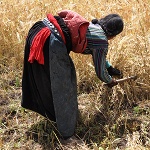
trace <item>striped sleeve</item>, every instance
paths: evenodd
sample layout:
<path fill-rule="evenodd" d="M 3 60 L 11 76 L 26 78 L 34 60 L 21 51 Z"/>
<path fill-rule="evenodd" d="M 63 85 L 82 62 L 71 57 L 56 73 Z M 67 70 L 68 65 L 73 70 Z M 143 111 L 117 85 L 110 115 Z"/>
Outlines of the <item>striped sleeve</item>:
<path fill-rule="evenodd" d="M 108 74 L 108 72 L 106 68 L 107 65 L 105 64 L 107 63 L 106 58 L 108 50 L 108 42 L 103 30 L 102 30 L 99 25 L 99 27 L 95 27 L 93 24 L 93 26 L 89 26 L 86 36 L 87 38 L 88 44 L 87 48 L 92 50 L 93 62 L 94 62 L 95 70 L 97 75 L 100 80 L 106 83 L 110 83 L 112 81 L 112 77 Z"/>

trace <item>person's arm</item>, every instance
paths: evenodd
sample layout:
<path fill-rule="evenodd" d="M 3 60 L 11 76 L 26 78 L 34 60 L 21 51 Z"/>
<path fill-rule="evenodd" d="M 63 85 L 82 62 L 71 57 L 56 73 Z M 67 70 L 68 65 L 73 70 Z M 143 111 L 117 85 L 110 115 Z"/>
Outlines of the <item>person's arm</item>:
<path fill-rule="evenodd" d="M 109 74 L 106 67 L 106 59 L 108 48 L 108 42 L 104 33 L 102 29 L 101 29 L 99 25 L 98 27 L 92 24 L 91 23 L 87 31 L 86 37 L 88 42 L 87 49 L 90 49 L 92 52 L 93 60 L 95 68 L 96 73 L 99 79 L 104 82 L 111 86 L 112 87 L 117 84 L 113 78 L 112 80 L 112 78 Z"/>
<path fill-rule="evenodd" d="M 107 50 L 105 49 L 102 50 L 103 49 L 98 50 L 93 50 L 93 59 L 95 67 L 95 70 L 97 75 L 100 80 L 108 84 L 106 85 L 111 88 L 116 85 L 118 84 L 116 80 L 111 77 L 108 72 L 106 66 L 106 60 Z"/>
<path fill-rule="evenodd" d="M 112 78 L 109 74 L 106 67 L 107 66 L 106 63 L 106 58 L 107 54 L 108 46 L 106 43 L 104 46 L 103 44 L 103 48 L 95 49 L 93 49 L 93 60 L 95 68 L 96 73 L 99 79 L 104 82 L 106 83 L 110 83 L 112 82 Z"/>

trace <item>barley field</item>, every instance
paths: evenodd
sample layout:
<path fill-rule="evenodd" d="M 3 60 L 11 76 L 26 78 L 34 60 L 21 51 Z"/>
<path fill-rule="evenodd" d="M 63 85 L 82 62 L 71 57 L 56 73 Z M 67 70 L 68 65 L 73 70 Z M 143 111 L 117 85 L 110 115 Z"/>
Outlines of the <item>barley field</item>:
<path fill-rule="evenodd" d="M 0 149 L 5 150 L 89 150 L 150 150 L 150 0 L 68 0 L 60 0 L 54 1 L 42 0 L 0 0 L 0 14 L 1 18 L 0 27 Z M 117 13 L 123 18 L 125 26 L 123 32 L 110 41 L 109 50 L 107 57 L 112 65 L 120 69 L 123 73 L 123 77 L 136 75 L 138 79 L 119 84 L 111 89 L 105 86 L 96 76 L 91 56 L 72 53 L 70 54 L 74 62 L 76 69 L 78 88 L 79 117 L 76 130 L 76 135 L 85 142 L 80 144 L 64 146 L 60 143 L 55 126 L 52 122 L 35 113 L 25 109 L 20 106 L 21 98 L 21 83 L 25 40 L 29 29 L 36 21 L 41 20 L 45 17 L 47 13 L 51 13 L 55 15 L 62 9 L 69 9 L 77 12 L 83 16 L 89 21 L 94 18 L 100 18 L 111 13 Z"/>

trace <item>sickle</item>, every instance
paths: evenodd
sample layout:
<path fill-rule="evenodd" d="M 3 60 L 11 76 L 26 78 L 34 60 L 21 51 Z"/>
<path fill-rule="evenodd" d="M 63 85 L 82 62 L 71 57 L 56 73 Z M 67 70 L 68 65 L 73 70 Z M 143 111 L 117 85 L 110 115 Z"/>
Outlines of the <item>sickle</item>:
<path fill-rule="evenodd" d="M 129 76 L 131 77 L 127 77 L 122 79 L 117 79 L 116 82 L 119 83 L 123 83 L 124 82 L 132 79 L 135 80 L 137 79 L 137 76 Z"/>

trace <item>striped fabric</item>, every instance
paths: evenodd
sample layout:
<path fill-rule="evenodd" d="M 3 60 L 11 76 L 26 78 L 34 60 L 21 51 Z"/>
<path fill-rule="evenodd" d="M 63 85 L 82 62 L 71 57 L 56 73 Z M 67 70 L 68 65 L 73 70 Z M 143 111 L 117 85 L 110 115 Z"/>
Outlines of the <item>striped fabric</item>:
<path fill-rule="evenodd" d="M 108 50 L 108 41 L 103 30 L 99 25 L 95 25 L 91 23 L 88 28 L 86 35 L 86 36 L 88 43 L 88 44 L 84 52 L 84 54 L 92 54 L 93 58 L 93 61 L 95 66 L 95 70 L 97 75 L 100 80 L 106 83 L 110 83 L 112 81 L 112 77 L 108 74 L 106 67 L 107 69 L 110 65 L 108 61 L 106 61 L 106 58 Z"/>

